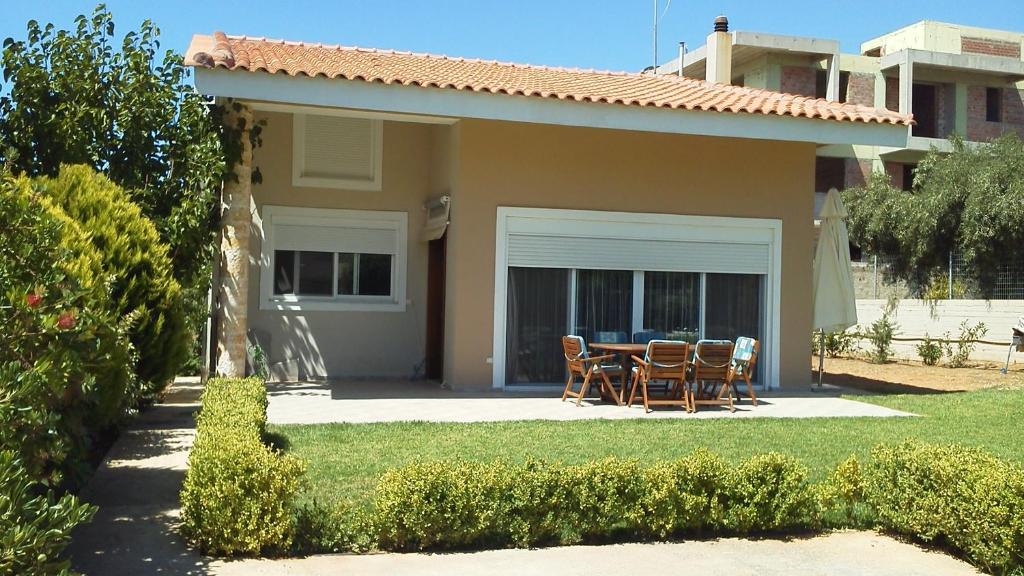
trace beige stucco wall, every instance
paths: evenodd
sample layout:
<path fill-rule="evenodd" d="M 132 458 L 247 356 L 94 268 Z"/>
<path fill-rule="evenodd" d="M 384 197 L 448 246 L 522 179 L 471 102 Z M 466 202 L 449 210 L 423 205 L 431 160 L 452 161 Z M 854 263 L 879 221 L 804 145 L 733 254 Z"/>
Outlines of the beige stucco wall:
<path fill-rule="evenodd" d="M 279 113 L 261 113 L 256 116 L 267 121 L 263 134 L 263 146 L 255 151 L 254 162 L 263 175 L 263 183 L 253 186 L 253 198 L 259 212 L 265 204 L 324 208 L 402 211 L 408 213 L 407 294 L 408 303 L 404 312 L 369 312 L 335 311 L 306 312 L 259 310 L 259 258 L 261 233 L 257 222 L 253 230 L 251 251 L 249 325 L 267 350 L 269 360 L 283 370 L 290 360 L 300 379 L 332 377 L 410 377 L 424 356 L 425 344 L 427 245 L 418 240 L 424 221 L 423 203 L 440 192 L 447 182 L 446 163 L 435 157 L 436 131 L 448 128 L 423 124 L 384 122 L 382 191 L 356 191 L 292 186 L 292 115 Z"/>
<path fill-rule="evenodd" d="M 267 204 L 347 209 L 397 210 L 409 213 L 407 289 L 408 306 L 405 312 L 284 312 L 259 309 L 259 272 L 260 234 L 258 216 L 253 232 L 249 325 L 267 348 L 271 362 L 293 361 L 299 378 L 408 377 L 424 356 L 427 249 L 418 239 L 423 222 L 422 204 L 429 198 L 447 192 L 454 198 L 448 237 L 445 345 L 445 378 L 455 388 L 490 388 L 492 377 L 495 235 L 496 213 L 498 206 L 558 208 L 768 218 L 782 219 L 781 384 L 787 388 L 808 383 L 810 311 L 814 145 L 464 120 L 453 126 L 384 122 L 383 191 L 373 192 L 295 187 L 291 185 L 291 115 L 274 113 L 258 115 L 267 119 L 262 146 L 254 155 L 264 181 L 252 189 L 257 211 Z"/>
<path fill-rule="evenodd" d="M 812 218 L 815 146 L 806 144 L 684 136 L 481 121 L 461 121 L 457 129 L 457 184 L 453 192 L 452 219 L 448 243 L 449 346 L 446 376 L 455 388 L 489 387 L 492 381 L 493 309 L 496 210 L 498 206 L 534 207 L 770 218 L 782 219 L 781 384 L 785 387 L 807 385 L 811 307 Z"/>

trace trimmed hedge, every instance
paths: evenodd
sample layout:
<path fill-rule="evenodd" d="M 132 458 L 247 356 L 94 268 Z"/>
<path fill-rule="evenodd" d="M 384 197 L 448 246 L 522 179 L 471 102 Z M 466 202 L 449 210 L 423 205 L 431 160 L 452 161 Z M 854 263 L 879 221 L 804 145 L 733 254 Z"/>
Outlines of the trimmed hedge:
<path fill-rule="evenodd" d="M 700 449 L 687 458 L 646 467 L 633 460 L 608 459 L 571 467 L 534 461 L 519 465 L 500 462 L 487 464 L 463 461 L 418 463 L 386 472 L 378 485 L 375 503 L 381 548 L 407 550 L 477 546 L 525 546 L 695 535 L 711 532 L 738 534 L 802 530 L 816 527 L 819 514 L 817 495 L 807 480 L 807 470 L 793 458 L 773 453 L 758 455 L 733 468 L 712 453 Z"/>
<path fill-rule="evenodd" d="M 1024 468 L 1017 464 L 1007 462 L 981 450 L 956 445 L 936 446 L 913 440 L 898 445 L 876 447 L 865 471 L 866 499 L 875 511 L 879 522 L 887 529 L 925 541 L 949 546 L 962 552 L 972 562 L 993 574 L 1011 573 L 1024 567 Z"/>
<path fill-rule="evenodd" d="M 305 466 L 303 462 L 269 447 L 264 442 L 267 400 L 262 380 L 251 379 L 213 379 L 208 382 L 202 397 L 202 406 L 197 421 L 197 433 L 181 495 L 183 530 L 188 539 L 205 552 L 220 555 L 278 554 L 290 549 L 296 529 L 295 496 L 302 485 Z"/>

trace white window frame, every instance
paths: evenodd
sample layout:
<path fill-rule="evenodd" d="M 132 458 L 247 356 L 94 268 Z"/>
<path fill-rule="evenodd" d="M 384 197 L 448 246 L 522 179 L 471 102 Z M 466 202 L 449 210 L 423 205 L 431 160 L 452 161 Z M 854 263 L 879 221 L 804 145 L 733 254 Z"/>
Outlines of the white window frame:
<path fill-rule="evenodd" d="M 305 158 L 305 134 L 308 118 L 307 114 L 295 113 L 293 117 L 292 160 L 292 185 L 299 187 L 311 187 L 367 191 L 380 191 L 382 187 L 383 131 L 383 120 L 375 119 L 368 120 L 371 124 L 371 140 L 368 144 L 371 152 L 372 179 L 368 180 L 344 178 L 329 178 L 304 176 Z"/>
<path fill-rule="evenodd" d="M 260 266 L 260 309 L 286 311 L 359 311 L 404 312 L 406 308 L 408 232 L 408 216 L 407 212 L 307 208 L 264 205 L 259 225 L 262 235 Z M 392 285 L 391 296 L 340 295 L 330 296 L 304 296 L 295 294 L 275 295 L 273 291 L 273 257 L 275 249 L 274 230 L 275 225 L 299 225 L 382 230 L 392 231 L 395 235 L 395 244 L 392 256 Z M 333 292 L 337 292 L 337 252 L 351 252 L 343 246 L 324 246 L 319 250 L 335 253 L 334 260 L 335 271 Z"/>
<path fill-rule="evenodd" d="M 625 239 L 659 237 L 666 240 L 715 242 L 766 245 L 768 258 L 764 298 L 764 336 L 767 341 L 762 348 L 769 352 L 762 357 L 764 371 L 763 388 L 778 388 L 780 380 L 782 221 L 777 219 L 697 216 L 666 214 L 531 208 L 497 207 L 494 300 L 494 324 L 492 358 L 492 387 L 498 389 L 516 389 L 515 385 L 505 386 L 505 367 L 507 316 L 508 263 L 508 234 L 528 232 L 568 237 L 589 237 L 595 235 Z M 701 334 L 704 329 L 704 305 L 701 305 Z M 702 273 L 701 293 L 702 303 L 706 289 Z"/>

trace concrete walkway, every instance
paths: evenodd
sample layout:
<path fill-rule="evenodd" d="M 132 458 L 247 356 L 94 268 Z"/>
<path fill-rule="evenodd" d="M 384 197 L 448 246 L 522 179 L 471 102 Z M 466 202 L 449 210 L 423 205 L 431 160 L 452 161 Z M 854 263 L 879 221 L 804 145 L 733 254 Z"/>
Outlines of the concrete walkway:
<path fill-rule="evenodd" d="M 397 574 L 412 576 L 483 575 L 496 576 L 510 575 L 617 576 L 640 574 L 693 574 L 731 576 L 785 576 L 798 575 L 865 576 L 963 576 L 980 574 L 973 567 L 942 553 L 931 552 L 882 536 L 866 532 L 843 532 L 813 538 L 784 541 L 731 539 L 661 544 L 632 544 L 551 548 L 535 550 L 500 550 L 471 553 L 433 554 L 324 555 L 290 560 L 252 560 L 214 563 L 213 573 L 226 576 L 272 576 L 283 575 L 358 574 L 364 576 L 383 576 Z"/>
<path fill-rule="evenodd" d="M 597 401 L 589 401 L 579 408 L 572 401 L 560 402 L 560 392 L 508 393 L 492 392 L 460 393 L 422 382 L 347 382 L 272 384 L 268 386 L 268 421 L 273 424 L 364 423 L 410 421 L 451 422 L 493 422 L 517 420 L 545 420 L 564 421 L 602 419 L 613 420 L 632 419 L 782 418 L 843 417 L 891 417 L 912 416 L 904 412 L 840 397 L 847 390 L 826 386 L 820 393 L 804 389 L 797 392 L 772 391 L 759 396 L 759 404 L 754 408 L 747 398 L 737 405 L 734 414 L 723 407 L 702 407 L 695 415 L 673 408 L 662 409 L 646 414 L 641 406 L 623 407 Z"/>
<path fill-rule="evenodd" d="M 180 379 L 170 389 L 162 402 L 147 409 L 123 432 L 81 494 L 85 500 L 98 506 L 99 510 L 91 523 L 77 528 L 73 534 L 69 552 L 74 570 L 90 576 L 152 574 L 193 575 L 209 573 L 209 560 L 187 548 L 178 533 L 179 509 L 178 497 L 186 468 L 188 452 L 194 438 L 194 416 L 202 388 L 196 379 Z"/>

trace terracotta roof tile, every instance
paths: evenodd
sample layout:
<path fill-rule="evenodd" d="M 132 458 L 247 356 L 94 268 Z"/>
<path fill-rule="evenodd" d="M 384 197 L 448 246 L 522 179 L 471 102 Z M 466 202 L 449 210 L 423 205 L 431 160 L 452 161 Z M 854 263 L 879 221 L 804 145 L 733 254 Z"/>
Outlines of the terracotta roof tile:
<path fill-rule="evenodd" d="M 218 31 L 212 36 L 195 36 L 186 56 L 186 64 L 201 67 L 393 84 L 621 105 L 721 112 L 762 114 L 910 126 L 912 117 L 883 109 L 750 88 L 708 83 L 697 79 L 673 76 L 558 68 L 384 50 L 310 44 L 227 35 Z"/>

